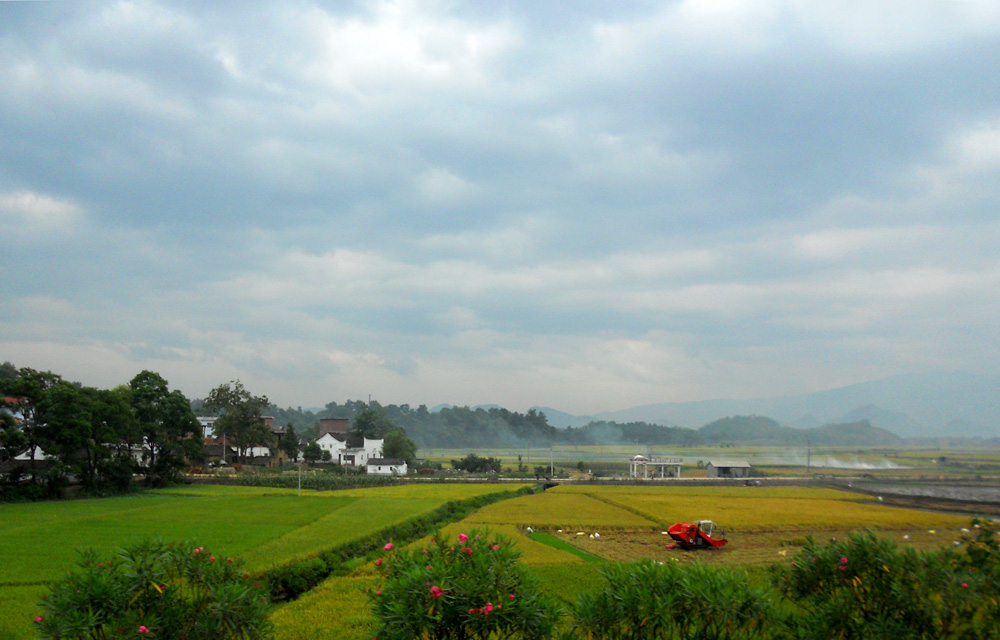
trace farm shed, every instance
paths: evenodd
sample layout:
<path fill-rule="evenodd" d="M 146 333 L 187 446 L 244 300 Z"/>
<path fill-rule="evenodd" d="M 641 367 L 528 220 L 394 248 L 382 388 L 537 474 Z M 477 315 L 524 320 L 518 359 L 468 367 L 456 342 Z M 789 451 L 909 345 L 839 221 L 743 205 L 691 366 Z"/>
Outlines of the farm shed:
<path fill-rule="evenodd" d="M 751 466 L 747 461 L 710 461 L 706 466 L 706 475 L 710 478 L 744 478 L 750 476 Z"/>
<path fill-rule="evenodd" d="M 367 463 L 367 471 L 369 474 L 382 475 L 407 475 L 407 465 L 405 460 L 392 458 L 370 458 Z"/>

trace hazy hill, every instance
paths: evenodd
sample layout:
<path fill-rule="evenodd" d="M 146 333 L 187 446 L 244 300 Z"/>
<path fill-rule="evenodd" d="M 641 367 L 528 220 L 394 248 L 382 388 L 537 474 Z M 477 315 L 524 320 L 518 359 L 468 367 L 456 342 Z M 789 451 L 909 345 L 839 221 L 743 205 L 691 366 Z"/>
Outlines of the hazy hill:
<path fill-rule="evenodd" d="M 721 399 L 690 402 L 652 404 L 588 416 L 574 416 L 549 408 L 540 408 L 555 427 L 580 426 L 594 420 L 620 422 L 642 422 L 697 428 L 728 416 L 750 415 L 767 416 L 782 424 L 804 427 L 833 423 L 850 423 L 866 420 L 876 427 L 889 430 L 903 436 L 1000 436 L 1000 377 L 957 372 L 902 375 L 810 394 L 767 399 Z"/>
<path fill-rule="evenodd" d="M 728 443 L 744 445 L 768 445 L 803 446 L 807 444 L 830 446 L 897 446 L 903 443 L 899 436 L 884 429 L 873 427 L 867 420 L 838 424 L 826 424 L 817 428 L 799 429 L 783 426 L 771 418 L 760 416 L 734 416 L 720 419 L 706 425 L 697 431 L 704 444 L 717 444 Z"/>

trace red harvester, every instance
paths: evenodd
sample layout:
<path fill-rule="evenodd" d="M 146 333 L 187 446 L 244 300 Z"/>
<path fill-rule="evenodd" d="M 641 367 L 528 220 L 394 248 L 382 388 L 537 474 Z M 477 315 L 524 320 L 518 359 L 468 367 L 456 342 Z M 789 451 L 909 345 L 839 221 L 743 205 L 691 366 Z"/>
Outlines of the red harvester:
<path fill-rule="evenodd" d="M 678 542 L 679 546 L 686 549 L 701 548 L 719 548 L 727 544 L 725 531 L 715 525 L 711 520 L 699 520 L 696 524 L 684 523 L 678 523 L 671 526 L 667 531 L 670 537 Z"/>

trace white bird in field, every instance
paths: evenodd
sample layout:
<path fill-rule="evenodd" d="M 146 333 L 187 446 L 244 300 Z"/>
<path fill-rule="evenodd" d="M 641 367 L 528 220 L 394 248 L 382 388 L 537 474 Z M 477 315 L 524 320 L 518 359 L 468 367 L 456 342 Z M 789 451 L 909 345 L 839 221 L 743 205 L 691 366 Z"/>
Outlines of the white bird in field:
<path fill-rule="evenodd" d="M 593 536 L 595 539 L 599 539 L 601 537 L 599 533 L 597 532 L 596 531 L 593 535 Z"/>
<path fill-rule="evenodd" d="M 534 532 L 532 528 L 532 527 L 528 526 L 526 530 L 528 534 L 532 534 Z"/>
<path fill-rule="evenodd" d="M 910 537 L 909 534 L 904 534 L 903 537 L 904 540 L 909 540 Z"/>
<path fill-rule="evenodd" d="M 964 527 L 963 527 L 959 530 L 964 533 L 969 533 L 970 531 L 968 528 Z"/>
<path fill-rule="evenodd" d="M 877 500 L 880 502 L 884 501 L 883 500 L 883 497 L 881 496 L 877 496 Z"/>
<path fill-rule="evenodd" d="M 590 534 L 589 538 L 594 540 L 595 536 L 594 534 Z"/>

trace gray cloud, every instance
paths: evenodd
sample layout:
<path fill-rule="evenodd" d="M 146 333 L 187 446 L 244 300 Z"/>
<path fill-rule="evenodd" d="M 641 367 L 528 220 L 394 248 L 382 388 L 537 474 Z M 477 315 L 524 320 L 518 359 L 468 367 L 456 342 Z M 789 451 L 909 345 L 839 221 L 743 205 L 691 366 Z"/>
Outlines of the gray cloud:
<path fill-rule="evenodd" d="M 0 357 L 104 385 L 124 381 L 143 368 L 159 368 L 191 396 L 238 376 L 282 403 L 307 405 L 371 393 L 386 402 L 544 404 L 582 412 L 667 400 L 807 391 L 898 373 L 944 367 L 995 371 L 999 228 L 995 216 L 1000 165 L 1000 90 L 990 74 L 1000 63 L 1000 15 L 991 3 L 681 2 L 566 5 L 515 2 L 458 6 L 441 2 L 162 3 L 0 3 L 0 270 L 9 275 L 0 307 Z"/>

